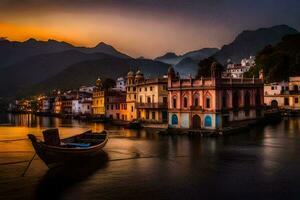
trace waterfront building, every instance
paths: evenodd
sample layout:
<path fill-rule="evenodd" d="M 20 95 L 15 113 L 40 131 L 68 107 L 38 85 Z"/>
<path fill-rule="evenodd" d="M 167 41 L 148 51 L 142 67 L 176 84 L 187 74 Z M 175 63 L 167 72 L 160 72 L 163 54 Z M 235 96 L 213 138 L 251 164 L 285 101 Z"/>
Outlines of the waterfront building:
<path fill-rule="evenodd" d="M 73 99 L 71 97 L 67 96 L 62 96 L 61 101 L 61 112 L 59 113 L 63 114 L 68 115 L 72 114 L 72 107 Z"/>
<path fill-rule="evenodd" d="M 9 111 L 16 112 L 30 112 L 31 110 L 31 104 L 29 100 L 15 100 L 15 101 L 9 104 Z"/>
<path fill-rule="evenodd" d="M 295 111 L 300 111 L 300 89 L 299 91 L 300 85 L 300 76 L 296 77 L 289 77 L 289 109 Z"/>
<path fill-rule="evenodd" d="M 89 99 L 84 99 L 79 101 L 79 113 L 83 115 L 91 115 L 92 113 L 92 100 L 91 98 Z"/>
<path fill-rule="evenodd" d="M 54 103 L 54 98 L 52 97 L 48 97 L 42 96 L 44 97 L 40 97 L 38 98 L 39 106 L 39 112 L 44 113 L 48 113 L 52 112 Z"/>
<path fill-rule="evenodd" d="M 163 78 L 144 79 L 142 72 L 138 71 L 136 76 L 137 100 L 136 106 L 137 110 L 137 118 L 149 122 L 161 122 L 159 123 L 165 122 L 165 124 L 168 120 L 167 107 L 168 109 L 168 98 L 167 83 L 167 79 Z"/>
<path fill-rule="evenodd" d="M 72 99 L 72 114 L 75 115 L 79 115 L 81 112 L 81 106 L 79 102 L 80 100 L 76 98 L 77 99 Z"/>
<path fill-rule="evenodd" d="M 121 109 L 124 110 L 123 106 L 126 105 L 126 93 L 124 92 L 110 90 L 106 92 L 105 97 L 105 114 L 107 118 L 117 120 L 125 120 L 125 117 L 124 112 L 121 112 Z"/>
<path fill-rule="evenodd" d="M 127 91 L 126 100 L 128 116 L 127 119 L 131 120 L 138 119 L 147 122 L 151 122 L 160 123 L 167 122 L 168 118 L 167 111 L 167 102 L 168 98 L 167 85 L 167 79 L 165 78 L 146 79 L 143 74 L 139 69 L 136 73 L 130 71 L 127 75 Z"/>
<path fill-rule="evenodd" d="M 288 82 L 287 82 L 281 81 L 283 82 L 276 82 L 265 84 L 264 85 L 264 102 L 268 107 L 275 108 L 285 109 L 289 107 L 289 89 Z"/>
<path fill-rule="evenodd" d="M 135 74 L 133 71 L 129 71 L 127 75 L 126 88 L 126 102 L 125 106 L 122 106 L 122 110 L 126 110 L 122 112 L 122 116 L 124 116 L 124 120 L 129 121 L 131 121 L 137 119 L 137 113 L 136 106 L 137 94 L 135 78 Z"/>
<path fill-rule="evenodd" d="M 60 95 L 59 95 L 55 97 L 53 108 L 53 112 L 56 114 L 60 114 L 62 110 L 62 99 Z"/>
<path fill-rule="evenodd" d="M 94 88 L 94 89 L 92 97 L 92 113 L 94 116 L 101 117 L 105 117 L 105 92 L 103 87 L 102 82 L 100 78 L 98 78 L 96 82 L 96 88 Z"/>
<path fill-rule="evenodd" d="M 215 63 L 213 63 L 211 67 L 211 76 L 195 79 L 191 77 L 188 79 L 181 79 L 177 73 L 177 76 L 172 66 L 168 71 L 168 97 L 169 127 L 175 128 L 198 129 L 215 129 L 224 127 L 233 122 L 243 120 L 258 119 L 264 115 L 263 96 L 263 79 L 251 78 L 242 78 L 222 77 L 222 67 Z"/>

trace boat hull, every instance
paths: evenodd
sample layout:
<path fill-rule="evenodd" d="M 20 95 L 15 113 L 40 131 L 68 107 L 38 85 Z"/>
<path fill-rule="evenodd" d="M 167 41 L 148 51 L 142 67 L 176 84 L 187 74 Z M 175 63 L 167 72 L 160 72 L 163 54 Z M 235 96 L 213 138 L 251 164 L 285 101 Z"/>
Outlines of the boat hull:
<path fill-rule="evenodd" d="M 82 161 L 90 159 L 98 155 L 100 156 L 103 152 L 103 148 L 106 144 L 108 140 L 108 137 L 107 132 L 104 139 L 100 144 L 96 145 L 86 148 L 66 148 L 54 146 L 47 145 L 44 143 L 30 138 L 33 146 L 37 154 L 45 163 L 49 168 L 59 165 L 72 162 L 82 162 Z"/>

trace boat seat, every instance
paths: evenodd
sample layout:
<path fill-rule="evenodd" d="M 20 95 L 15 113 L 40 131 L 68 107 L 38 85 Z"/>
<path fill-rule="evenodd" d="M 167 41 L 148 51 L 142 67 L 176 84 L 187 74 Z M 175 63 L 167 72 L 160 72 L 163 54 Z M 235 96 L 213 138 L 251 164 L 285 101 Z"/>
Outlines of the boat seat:
<path fill-rule="evenodd" d="M 59 133 L 58 129 L 48 129 L 41 132 L 43 133 L 44 141 L 46 145 L 56 146 L 60 146 L 61 142 L 60 140 Z"/>
<path fill-rule="evenodd" d="M 81 138 L 79 139 L 75 142 L 82 143 L 93 143 L 91 144 L 99 143 L 99 140 L 95 139 L 85 139 Z"/>
<path fill-rule="evenodd" d="M 86 148 L 91 146 L 91 144 L 87 143 L 62 143 L 62 146 L 71 146 L 83 148 Z"/>

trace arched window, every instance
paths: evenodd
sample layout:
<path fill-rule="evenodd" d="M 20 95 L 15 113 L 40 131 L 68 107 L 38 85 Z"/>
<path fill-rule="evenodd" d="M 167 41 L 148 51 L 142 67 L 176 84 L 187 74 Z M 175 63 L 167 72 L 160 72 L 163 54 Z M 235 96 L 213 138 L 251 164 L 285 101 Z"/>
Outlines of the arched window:
<path fill-rule="evenodd" d="M 211 99 L 208 95 L 206 98 L 206 102 L 205 100 L 206 103 L 205 104 L 206 108 L 211 108 Z"/>
<path fill-rule="evenodd" d="M 196 93 L 193 97 L 193 106 L 197 107 L 198 105 L 199 107 L 199 95 L 197 94 Z"/>
<path fill-rule="evenodd" d="M 172 100 L 173 108 L 176 108 L 177 106 L 177 100 L 175 95 Z"/>
<path fill-rule="evenodd" d="M 176 114 L 173 114 L 171 118 L 171 121 L 172 125 L 177 125 L 178 123 L 178 118 Z"/>
<path fill-rule="evenodd" d="M 183 106 L 185 108 L 187 108 L 188 104 L 188 98 L 186 97 L 184 97 Z"/>
<path fill-rule="evenodd" d="M 206 116 L 205 119 L 205 127 L 211 127 L 212 125 L 212 120 L 211 116 Z"/>

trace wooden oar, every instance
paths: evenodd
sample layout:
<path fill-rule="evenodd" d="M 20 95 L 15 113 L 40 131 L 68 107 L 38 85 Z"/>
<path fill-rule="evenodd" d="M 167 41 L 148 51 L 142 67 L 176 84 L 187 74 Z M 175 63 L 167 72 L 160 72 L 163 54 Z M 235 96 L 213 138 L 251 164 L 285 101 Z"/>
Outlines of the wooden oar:
<path fill-rule="evenodd" d="M 36 155 L 36 153 L 35 153 L 29 162 L 24 171 L 22 175 L 22 177 L 24 177 L 26 173 L 29 168 L 29 167 L 31 164 L 33 160 Z"/>

